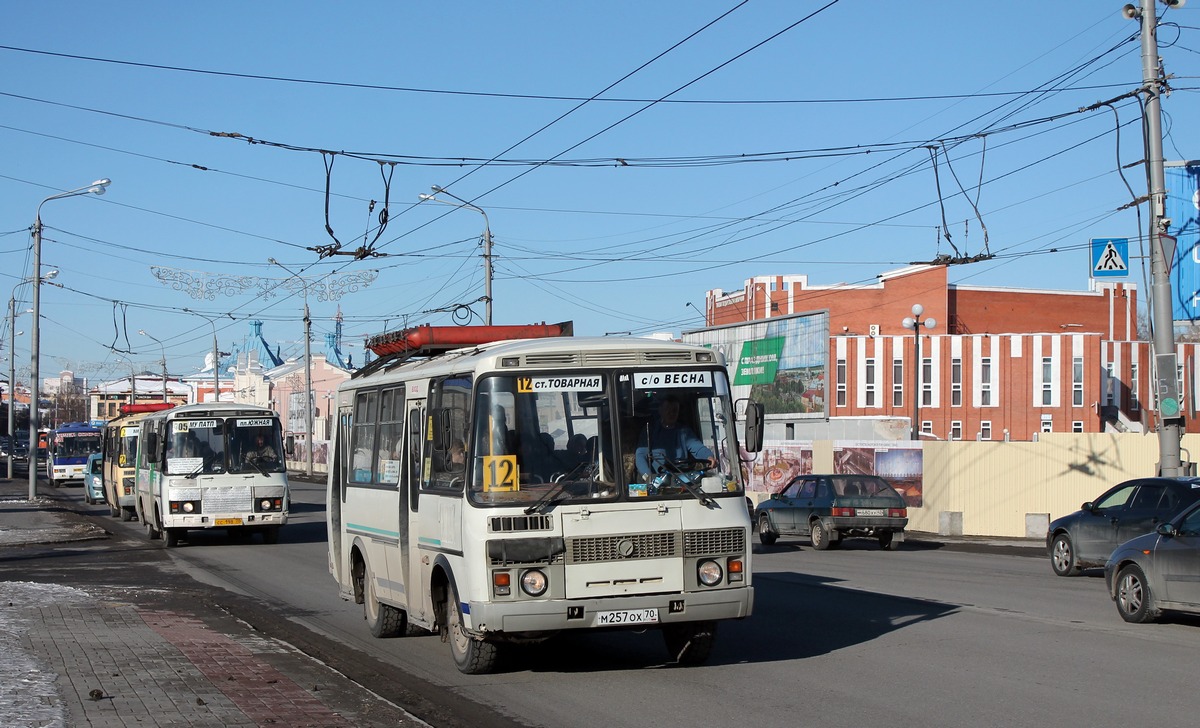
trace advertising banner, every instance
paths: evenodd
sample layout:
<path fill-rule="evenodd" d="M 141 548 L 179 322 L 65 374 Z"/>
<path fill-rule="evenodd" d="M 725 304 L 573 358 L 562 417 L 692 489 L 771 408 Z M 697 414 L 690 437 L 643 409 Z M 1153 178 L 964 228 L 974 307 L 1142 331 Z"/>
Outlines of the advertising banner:
<path fill-rule="evenodd" d="M 1166 192 L 1166 215 L 1171 221 L 1166 233 L 1175 239 L 1175 248 L 1173 256 L 1168 246 L 1166 252 L 1170 265 L 1170 275 L 1173 298 L 1172 308 L 1173 320 L 1194 322 L 1200 318 L 1200 251 L 1197 247 L 1200 241 L 1200 162 L 1167 162 L 1165 168 Z"/>
<path fill-rule="evenodd" d="M 684 342 L 705 345 L 724 354 L 731 377 L 734 398 L 749 398 L 764 405 L 766 415 L 781 418 L 826 418 L 826 368 L 828 360 L 829 332 L 829 313 L 823 311 L 773 318 L 767 320 L 686 332 L 682 336 Z"/>

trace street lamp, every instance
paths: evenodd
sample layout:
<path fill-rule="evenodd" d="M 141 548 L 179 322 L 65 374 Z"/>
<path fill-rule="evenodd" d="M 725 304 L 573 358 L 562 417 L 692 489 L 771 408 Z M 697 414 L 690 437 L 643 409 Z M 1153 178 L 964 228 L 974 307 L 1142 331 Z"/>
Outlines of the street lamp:
<path fill-rule="evenodd" d="M 218 348 L 218 343 L 215 322 L 209 317 L 192 310 L 186 308 L 182 309 L 186 312 L 201 316 L 209 322 L 213 330 L 213 384 L 214 388 L 213 401 L 218 403 L 220 400 L 219 371 L 218 373 L 220 352 Z"/>
<path fill-rule="evenodd" d="M 40 209 L 47 201 L 89 194 L 102 195 L 111 183 L 111 179 L 105 178 L 95 181 L 90 185 L 49 196 L 40 202 L 36 211 L 33 232 L 33 292 L 31 338 L 31 399 L 30 404 L 29 449 L 30 465 L 29 469 L 28 494 L 30 500 L 36 500 L 37 452 L 39 417 L 40 337 L 40 285 L 42 281 L 40 268 L 41 260 L 42 223 L 40 217 Z"/>
<path fill-rule="evenodd" d="M 448 196 L 458 201 L 457 203 L 443 200 L 429 194 L 420 194 L 419 199 L 423 201 L 430 201 L 475 210 L 483 216 L 485 224 L 483 235 L 485 271 L 485 325 L 492 326 L 492 287 L 493 273 L 491 252 L 492 248 L 492 237 L 490 231 L 490 224 L 486 212 L 477 206 L 460 198 L 441 187 L 435 185 L 430 188 L 434 193 Z"/>
<path fill-rule="evenodd" d="M 903 328 L 914 330 L 915 356 L 915 363 L 913 369 L 913 394 L 911 440 L 919 440 L 920 429 L 919 420 L 921 374 L 922 360 L 921 353 L 920 328 L 922 324 L 927 328 L 932 330 L 936 325 L 936 320 L 932 318 L 920 319 L 925 310 L 921 304 L 914 304 L 911 309 L 912 317 L 905 317 L 902 321 Z"/>
<path fill-rule="evenodd" d="M 168 402 L 167 383 L 167 369 L 165 355 L 165 348 L 162 342 L 155 337 L 149 334 L 144 330 L 138 330 L 138 333 L 152 339 L 159 344 L 161 352 L 162 382 L 162 392 L 163 402 Z"/>
<path fill-rule="evenodd" d="M 305 371 L 305 414 L 307 446 L 307 466 L 306 475 L 311 475 L 313 471 L 313 440 L 312 379 L 311 334 L 311 320 L 307 296 L 308 284 L 304 279 L 272 257 L 268 259 L 268 263 L 278 266 L 299 280 L 302 286 L 304 298 Z"/>

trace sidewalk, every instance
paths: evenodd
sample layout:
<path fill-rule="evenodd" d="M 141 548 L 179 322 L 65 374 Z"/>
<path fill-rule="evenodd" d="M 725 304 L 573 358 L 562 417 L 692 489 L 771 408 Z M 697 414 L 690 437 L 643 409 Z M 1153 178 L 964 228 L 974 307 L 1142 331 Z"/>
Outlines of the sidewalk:
<path fill-rule="evenodd" d="M 193 611 L 150 606 L 151 600 L 125 600 L 133 589 L 81 589 L 61 584 L 12 580 L 11 572 L 60 545 L 69 549 L 86 548 L 88 541 L 112 538 L 110 533 L 52 497 L 29 502 L 27 480 L 0 478 L 0 686 L 0 724 L 8 727 L 176 725 L 201 726 L 300 726 L 423 725 L 421 721 L 391 705 L 376 720 L 362 713 L 362 693 L 336 686 L 344 678 L 284 643 L 263 636 L 245 625 L 233 625 L 238 635 L 215 630 Z"/>

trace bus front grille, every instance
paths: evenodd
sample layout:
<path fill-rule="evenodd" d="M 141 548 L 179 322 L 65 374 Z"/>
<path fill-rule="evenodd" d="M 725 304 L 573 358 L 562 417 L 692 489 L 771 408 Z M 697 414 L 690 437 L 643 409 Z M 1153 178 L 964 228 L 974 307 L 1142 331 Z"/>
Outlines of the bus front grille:
<path fill-rule="evenodd" d="M 532 515 L 508 516 L 496 516 L 489 519 L 489 532 L 498 533 L 551 530 L 553 526 L 552 516 L 547 514 L 536 514 Z"/>
<path fill-rule="evenodd" d="M 568 563 L 583 563 L 656 558 L 679 557 L 679 534 L 675 532 L 655 533 L 618 535 L 573 538 L 568 540 Z"/>
<path fill-rule="evenodd" d="M 249 487 L 235 487 L 228 486 L 205 488 L 203 494 L 203 507 L 205 513 L 224 512 L 250 511 L 252 507 L 252 493 Z"/>
<path fill-rule="evenodd" d="M 746 530 L 742 528 L 733 528 L 717 530 L 690 531 L 684 533 L 684 553 L 688 556 L 695 556 L 744 553 L 745 549 Z"/>

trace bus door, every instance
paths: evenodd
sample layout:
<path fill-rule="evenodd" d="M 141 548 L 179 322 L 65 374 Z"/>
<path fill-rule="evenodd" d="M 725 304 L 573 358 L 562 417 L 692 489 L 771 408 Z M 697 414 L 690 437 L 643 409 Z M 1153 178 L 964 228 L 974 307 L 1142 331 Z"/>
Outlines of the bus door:
<path fill-rule="evenodd" d="M 410 575 L 421 574 L 418 551 L 414 546 L 413 535 L 418 527 L 418 507 L 421 483 L 423 443 L 422 437 L 425 414 L 425 403 L 423 399 L 409 399 L 406 405 L 406 414 L 401 459 L 399 531 L 401 536 L 399 540 L 404 582 L 406 586 L 405 602 L 410 611 L 423 611 L 425 600 L 420 597 L 419 584 L 413 581 Z"/>
<path fill-rule="evenodd" d="M 350 473 L 350 443 L 352 415 L 352 407 L 343 403 L 338 410 L 337 431 L 333 440 L 334 448 L 329 461 L 332 472 L 329 477 L 330 489 L 327 499 L 328 518 L 331 525 L 329 536 L 329 548 L 330 570 L 339 584 L 346 585 L 350 583 L 350 579 L 342 574 L 344 554 L 344 543 L 347 537 L 344 520 L 344 507 L 347 495 L 346 482 Z"/>

